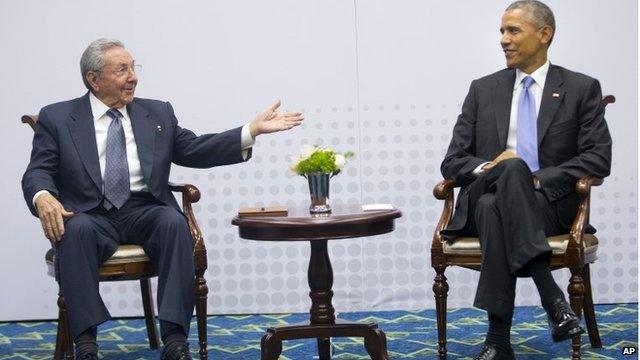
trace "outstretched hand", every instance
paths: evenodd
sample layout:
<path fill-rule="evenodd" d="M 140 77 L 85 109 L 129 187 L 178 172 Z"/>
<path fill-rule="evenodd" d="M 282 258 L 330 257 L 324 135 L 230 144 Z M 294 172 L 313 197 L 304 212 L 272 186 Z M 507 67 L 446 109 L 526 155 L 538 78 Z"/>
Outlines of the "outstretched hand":
<path fill-rule="evenodd" d="M 277 100 L 256 117 L 250 124 L 250 133 L 253 138 L 261 134 L 270 133 L 287 130 L 300 125 L 304 119 L 302 113 L 298 112 L 285 112 L 279 113 L 278 110 L 281 104 L 281 100 Z"/>

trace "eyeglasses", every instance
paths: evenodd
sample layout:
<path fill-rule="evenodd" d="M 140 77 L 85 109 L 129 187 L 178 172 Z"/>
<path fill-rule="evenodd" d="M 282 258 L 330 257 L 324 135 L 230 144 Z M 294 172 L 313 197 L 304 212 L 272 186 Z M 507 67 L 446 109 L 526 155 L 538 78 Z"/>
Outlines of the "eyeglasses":
<path fill-rule="evenodd" d="M 118 77 L 122 77 L 127 76 L 131 73 L 136 74 L 140 72 L 142 68 L 143 67 L 139 64 L 134 64 L 136 65 L 126 66 L 122 66 L 116 69 L 117 70 L 113 73 Z"/>

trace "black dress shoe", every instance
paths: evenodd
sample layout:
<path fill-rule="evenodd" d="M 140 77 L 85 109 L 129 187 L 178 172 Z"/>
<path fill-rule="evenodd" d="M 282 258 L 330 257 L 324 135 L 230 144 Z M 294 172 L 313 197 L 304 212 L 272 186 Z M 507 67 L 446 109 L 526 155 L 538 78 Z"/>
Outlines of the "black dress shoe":
<path fill-rule="evenodd" d="M 580 321 L 568 304 L 565 299 L 559 298 L 551 302 L 551 303 L 546 310 L 548 319 L 549 326 L 551 330 L 552 337 L 554 342 L 558 342 L 573 338 L 575 336 L 584 333 L 585 331 L 580 325 Z"/>
<path fill-rule="evenodd" d="M 181 345 L 173 346 L 170 348 L 165 347 L 162 352 L 161 360 L 193 360 L 190 354 L 189 349 L 187 344 L 179 344 Z"/>
<path fill-rule="evenodd" d="M 78 356 L 76 356 L 76 360 L 97 360 L 99 359 L 97 353 L 89 353 Z"/>
<path fill-rule="evenodd" d="M 476 357 L 474 357 L 474 360 L 515 360 L 515 356 L 512 348 L 510 346 L 508 351 L 510 352 L 506 353 L 493 344 L 489 343 L 485 343 L 483 347 Z"/>

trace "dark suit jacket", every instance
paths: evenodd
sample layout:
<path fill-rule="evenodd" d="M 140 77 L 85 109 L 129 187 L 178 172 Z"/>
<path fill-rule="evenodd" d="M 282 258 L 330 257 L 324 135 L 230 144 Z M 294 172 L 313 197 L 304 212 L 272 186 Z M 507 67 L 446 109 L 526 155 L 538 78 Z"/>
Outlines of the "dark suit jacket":
<path fill-rule="evenodd" d="M 537 121 L 538 149 L 540 169 L 533 173 L 539 180 L 546 198 L 556 205 L 561 224 L 569 229 L 579 201 L 574 191 L 577 178 L 589 175 L 600 177 L 609 176 L 611 161 L 611 138 L 604 117 L 604 108 L 601 102 L 601 91 L 599 82 L 593 78 L 551 64 L 547 74 Z M 482 163 L 490 161 L 506 149 L 512 99 L 516 72 L 512 69 L 505 69 L 472 82 L 453 132 L 453 136 L 445 158 L 441 165 L 441 172 L 445 178 L 451 178 L 463 187 L 454 216 L 447 230 L 453 231 L 462 229 L 468 219 L 462 199 L 465 193 L 464 187 L 476 178 L 471 172 Z"/>
<path fill-rule="evenodd" d="M 83 97 L 46 106 L 40 112 L 35 132 L 30 162 L 22 180 L 22 186 L 25 199 L 32 213 L 37 216 L 32 200 L 35 193 L 41 190 L 47 190 L 58 198 L 67 211 L 84 212 L 97 207 L 102 202 L 102 180 L 97 149 L 94 123 L 88 93 Z M 127 107 L 133 130 L 144 179 L 151 194 L 163 203 L 180 209 L 168 186 L 171 162 L 185 167 L 205 168 L 242 162 L 241 139 L 241 127 L 216 134 L 208 134 L 197 136 L 189 130 L 180 128 L 170 103 L 154 100 L 136 98 Z"/>

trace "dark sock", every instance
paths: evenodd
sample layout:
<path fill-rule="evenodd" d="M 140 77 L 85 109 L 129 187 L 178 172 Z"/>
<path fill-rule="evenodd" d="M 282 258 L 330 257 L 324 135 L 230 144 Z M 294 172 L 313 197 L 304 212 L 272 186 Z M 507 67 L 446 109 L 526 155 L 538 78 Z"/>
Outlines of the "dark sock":
<path fill-rule="evenodd" d="M 540 255 L 530 261 L 528 265 L 529 274 L 530 274 L 539 292 L 542 304 L 545 309 L 547 309 L 549 304 L 554 300 L 558 298 L 564 299 L 564 295 L 552 276 L 548 261 L 546 255 Z"/>
<path fill-rule="evenodd" d="M 97 337 L 97 327 L 93 326 L 80 334 L 74 341 L 75 345 L 76 357 L 80 357 L 87 354 L 97 354 L 98 350 Z"/>
<path fill-rule="evenodd" d="M 160 320 L 161 338 L 167 352 L 168 351 L 178 346 L 182 345 L 186 345 L 187 341 L 186 342 L 187 337 L 183 329 L 180 325 L 171 322 Z"/>
<path fill-rule="evenodd" d="M 493 344 L 499 349 L 505 353 L 509 353 L 510 346 L 510 334 L 511 322 L 508 322 L 490 313 L 489 314 L 489 328 L 486 337 L 486 342 Z"/>

